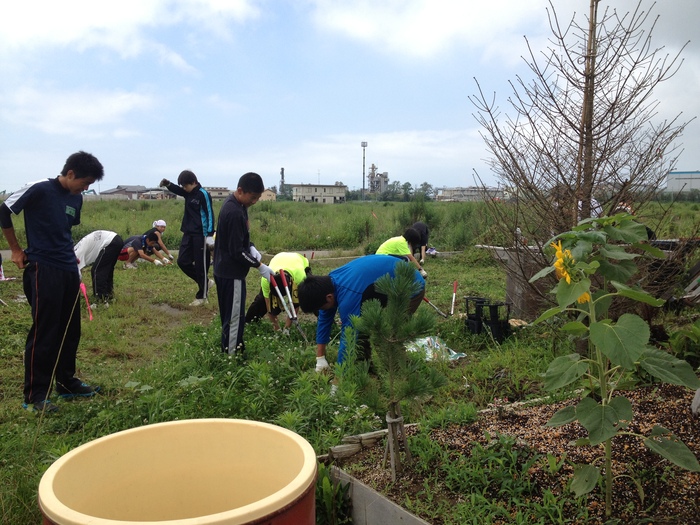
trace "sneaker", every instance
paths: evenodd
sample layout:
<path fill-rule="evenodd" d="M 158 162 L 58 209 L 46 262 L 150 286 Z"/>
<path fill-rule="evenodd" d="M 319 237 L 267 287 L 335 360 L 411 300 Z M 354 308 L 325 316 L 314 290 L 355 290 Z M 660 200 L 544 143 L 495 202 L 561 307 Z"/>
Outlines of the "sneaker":
<path fill-rule="evenodd" d="M 190 303 L 189 306 L 199 306 L 203 305 L 207 303 L 207 300 L 205 299 L 196 299 Z"/>
<path fill-rule="evenodd" d="M 91 397 L 95 395 L 100 391 L 100 387 L 93 387 L 82 382 L 78 382 L 71 389 L 57 385 L 56 390 L 60 398 L 68 400 L 74 399 L 78 397 Z"/>
<path fill-rule="evenodd" d="M 124 269 L 137 269 L 137 266 L 131 263 L 124 263 Z"/>
<path fill-rule="evenodd" d="M 42 412 L 50 413 L 54 413 L 58 412 L 59 408 L 55 405 L 53 405 L 49 399 L 47 399 L 31 404 L 27 403 L 23 403 L 22 407 L 26 410 L 39 413 Z"/>

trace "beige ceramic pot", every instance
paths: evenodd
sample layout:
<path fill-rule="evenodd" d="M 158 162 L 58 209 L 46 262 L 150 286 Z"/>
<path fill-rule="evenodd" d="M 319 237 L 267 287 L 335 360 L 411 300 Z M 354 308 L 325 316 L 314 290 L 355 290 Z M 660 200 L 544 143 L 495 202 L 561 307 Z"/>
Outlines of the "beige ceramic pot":
<path fill-rule="evenodd" d="M 61 457 L 44 473 L 39 486 L 39 503 L 46 525 L 128 525 L 146 523 L 150 525 L 232 525 L 261 523 L 278 525 L 287 524 L 311 525 L 315 523 L 315 494 L 316 460 L 314 450 L 306 440 L 291 431 L 269 424 L 252 421 L 224 419 L 200 419 L 155 424 L 115 433 L 82 445 Z"/>

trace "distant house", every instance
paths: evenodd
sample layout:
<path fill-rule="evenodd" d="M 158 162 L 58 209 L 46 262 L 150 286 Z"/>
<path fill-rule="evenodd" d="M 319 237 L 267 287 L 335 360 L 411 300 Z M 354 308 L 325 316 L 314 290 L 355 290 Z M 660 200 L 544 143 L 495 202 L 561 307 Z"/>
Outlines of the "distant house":
<path fill-rule="evenodd" d="M 142 199 L 171 199 L 176 196 L 160 188 L 148 188 L 145 186 L 116 186 L 118 187 L 107 190 L 102 190 L 100 193 L 101 196 L 117 199 L 133 200 Z"/>
<path fill-rule="evenodd" d="M 265 189 L 263 193 L 261 195 L 259 201 L 276 201 L 277 196 L 275 192 L 269 189 Z"/>
<path fill-rule="evenodd" d="M 667 176 L 667 186 L 665 191 L 670 193 L 689 192 L 692 190 L 700 190 L 700 171 L 670 171 Z"/>
<path fill-rule="evenodd" d="M 229 189 L 225 187 L 204 187 L 209 194 L 213 200 L 225 200 L 232 193 Z"/>
<path fill-rule="evenodd" d="M 292 188 L 292 200 L 296 202 L 340 203 L 346 202 L 347 186 L 337 182 L 333 185 L 294 184 L 286 184 Z"/>

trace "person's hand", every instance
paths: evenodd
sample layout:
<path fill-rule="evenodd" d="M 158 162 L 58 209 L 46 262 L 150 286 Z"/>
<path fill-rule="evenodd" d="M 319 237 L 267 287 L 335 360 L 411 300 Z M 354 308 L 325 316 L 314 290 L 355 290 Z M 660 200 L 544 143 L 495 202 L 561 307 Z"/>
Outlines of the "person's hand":
<path fill-rule="evenodd" d="M 170 183 L 169 179 L 163 178 L 160 183 L 159 186 L 162 187 L 167 187 Z"/>
<path fill-rule="evenodd" d="M 252 256 L 258 261 L 260 262 L 262 257 L 262 256 L 259 251 L 254 247 L 256 246 L 251 245 L 249 251 Z"/>
<path fill-rule="evenodd" d="M 424 269 L 421 268 L 419 272 L 422 277 L 425 278 L 426 278 L 428 274 L 427 273 Z"/>
<path fill-rule="evenodd" d="M 282 334 L 286 336 L 289 336 L 290 332 L 288 328 L 285 328 L 281 330 Z"/>
<path fill-rule="evenodd" d="M 174 260 L 174 257 L 172 253 L 170 253 L 169 255 L 168 253 L 168 256 L 171 262 L 172 261 Z"/>
<path fill-rule="evenodd" d="M 207 236 L 205 240 L 205 243 L 207 247 L 211 250 L 214 250 L 215 240 L 213 236 Z"/>
<path fill-rule="evenodd" d="M 168 259 L 165 259 L 165 257 L 162 262 L 163 265 L 169 265 L 173 263 Z"/>
<path fill-rule="evenodd" d="M 420 259 L 419 264 L 422 266 L 424 263 L 424 259 Z"/>
<path fill-rule="evenodd" d="M 258 270 L 263 278 L 266 278 L 268 281 L 270 278 L 274 273 L 270 267 L 266 265 L 261 263 L 258 267 Z"/>
<path fill-rule="evenodd" d="M 157 259 L 153 261 L 156 266 L 162 266 L 163 264 L 164 263 Z"/>

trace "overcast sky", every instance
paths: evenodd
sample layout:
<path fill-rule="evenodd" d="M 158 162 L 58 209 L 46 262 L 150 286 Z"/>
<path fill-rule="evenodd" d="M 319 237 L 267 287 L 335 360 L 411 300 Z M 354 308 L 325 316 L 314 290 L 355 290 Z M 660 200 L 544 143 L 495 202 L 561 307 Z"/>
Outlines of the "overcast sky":
<path fill-rule="evenodd" d="M 122 0 L 114 3 L 95 0 L 39 0 L 0 3 L 0 190 L 14 191 L 25 183 L 58 174 L 68 154 L 81 149 L 95 154 L 105 166 L 105 177 L 95 190 L 130 184 L 156 186 L 164 176 L 175 181 L 180 170 L 193 169 L 203 185 L 234 187 L 240 175 L 251 170 L 261 174 L 267 187 L 279 184 L 281 166 L 287 183 L 344 183 L 351 189 L 363 188 L 363 151 L 359 143 L 367 141 L 365 173 L 373 163 L 393 181 L 451 187 L 473 185 L 475 169 L 486 183 L 496 185 L 483 160 L 487 155 L 468 97 L 476 92 L 475 80 L 503 101 L 512 93 L 508 82 L 519 74 L 531 79 L 522 58 L 526 53 L 525 38 L 543 49 L 549 34 L 545 0 L 492 0 L 484 3 L 465 0 Z M 700 48 L 696 40 L 699 0 L 658 0 L 651 13 L 660 16 L 652 41 L 673 56 L 689 39 L 680 73 L 656 91 L 661 118 L 681 114 L 685 122 L 700 114 Z M 692 121 L 686 129 L 678 170 L 700 170 L 700 122 Z M 553 0 L 561 19 L 587 13 L 590 0 Z M 601 1 L 600 10 L 612 3 L 623 12 L 636 5 L 636 0 Z"/>

